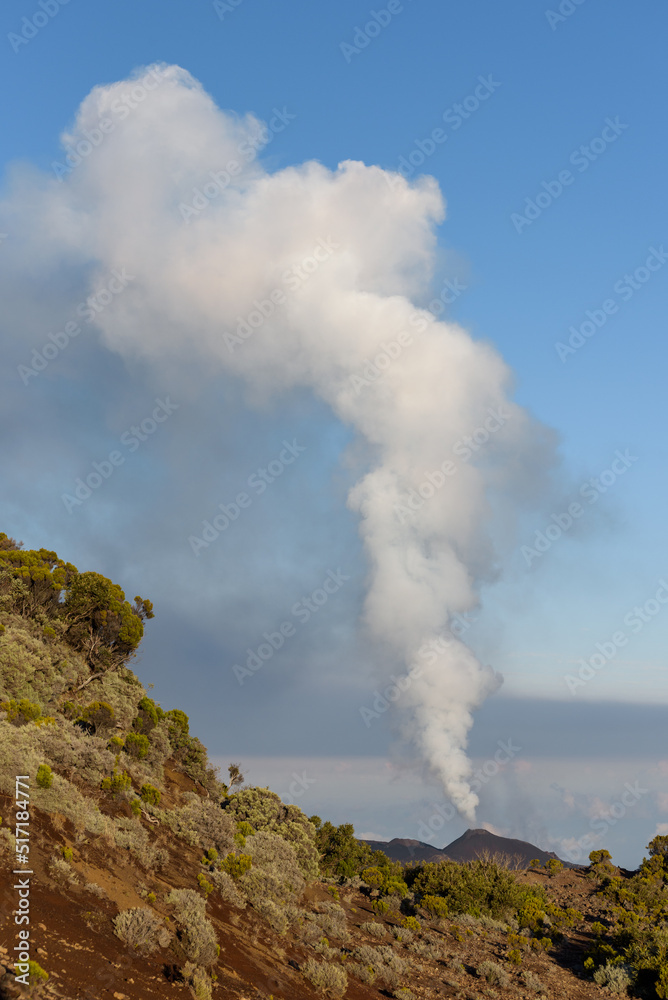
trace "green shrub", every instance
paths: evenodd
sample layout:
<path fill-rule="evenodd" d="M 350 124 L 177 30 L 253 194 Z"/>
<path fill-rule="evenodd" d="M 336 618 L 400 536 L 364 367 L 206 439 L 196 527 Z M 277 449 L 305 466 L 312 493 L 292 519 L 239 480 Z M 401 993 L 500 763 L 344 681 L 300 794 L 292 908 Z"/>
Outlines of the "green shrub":
<path fill-rule="evenodd" d="M 11 579 L 22 586 L 11 589 L 12 607 L 20 614 L 28 616 L 40 610 L 53 616 L 58 613 L 61 594 L 77 571 L 74 566 L 59 559 L 55 552 L 44 549 L 22 551 L 21 547 L 1 532 L 0 537 L 0 569 L 4 569 Z"/>
<path fill-rule="evenodd" d="M 373 912 L 377 914 L 382 915 L 388 912 L 390 908 L 390 905 L 388 901 L 384 899 L 374 899 L 371 903 L 371 908 Z"/>
<path fill-rule="evenodd" d="M 347 989 L 347 976 L 345 972 L 340 966 L 330 962 L 318 962 L 311 958 L 301 966 L 301 971 L 304 976 L 318 992 L 326 993 L 334 997 L 343 997 Z"/>
<path fill-rule="evenodd" d="M 185 712 L 178 709 L 173 709 L 164 714 L 168 724 L 168 732 L 171 745 L 175 751 L 186 746 L 189 739 L 189 719 Z"/>
<path fill-rule="evenodd" d="M 143 801 L 153 806 L 158 806 L 161 799 L 161 792 L 151 784 L 143 784 L 140 791 L 140 796 Z"/>
<path fill-rule="evenodd" d="M 133 655 L 143 636 L 143 621 L 154 617 L 151 602 L 136 596 L 134 606 L 129 604 L 122 589 L 100 574 L 91 571 L 74 575 L 69 583 L 60 611 L 66 624 L 66 637 L 69 644 L 83 652 L 89 661 L 97 666 L 112 667 L 124 663 Z"/>
<path fill-rule="evenodd" d="M 329 822 L 323 823 L 319 816 L 313 816 L 310 821 L 316 832 L 316 844 L 320 857 L 320 869 L 323 875 L 350 878 L 361 875 L 362 871 L 380 861 L 389 861 L 381 852 L 372 852 L 369 846 L 354 837 L 354 828 L 352 824 L 343 824 L 337 827 Z"/>
<path fill-rule="evenodd" d="M 130 732 L 125 739 L 124 749 L 129 755 L 138 759 L 143 759 L 147 756 L 149 749 L 149 741 L 147 736 L 134 732 Z"/>
<path fill-rule="evenodd" d="M 103 778 L 100 786 L 102 790 L 111 792 L 113 796 L 119 795 L 131 788 L 132 781 L 130 776 L 126 771 L 118 772 L 114 769 L 112 775 L 107 777 Z"/>
<path fill-rule="evenodd" d="M 200 888 L 204 893 L 207 898 L 214 888 L 213 884 L 209 882 L 204 874 L 200 872 L 197 877 L 198 884 Z"/>
<path fill-rule="evenodd" d="M 29 969 L 28 971 L 30 988 L 32 989 L 49 979 L 49 974 L 36 962 L 30 959 L 28 962 Z"/>
<path fill-rule="evenodd" d="M 142 809 L 140 800 L 135 798 L 131 803 L 131 811 L 135 817 L 139 817 L 142 813 Z"/>
<path fill-rule="evenodd" d="M 418 919 L 412 916 L 406 916 L 402 922 L 402 927 L 410 931 L 417 933 L 421 930 L 421 925 Z"/>
<path fill-rule="evenodd" d="M 42 715 L 42 711 L 40 705 L 30 702 L 26 697 L 17 701 L 13 699 L 0 703 L 0 711 L 5 711 L 7 714 L 7 721 L 16 726 L 20 726 L 25 725 L 30 722 L 35 722 L 41 719 Z"/>
<path fill-rule="evenodd" d="M 152 731 L 165 716 L 163 710 L 149 696 L 144 696 L 140 701 L 137 707 L 137 714 L 133 722 L 133 728 L 137 731 L 146 734 Z"/>
<path fill-rule="evenodd" d="M 668 997 L 668 963 L 659 967 L 658 977 L 655 986 L 656 995 L 663 1000 Z"/>
<path fill-rule="evenodd" d="M 115 711 L 109 703 L 102 701 L 94 701 L 85 707 L 81 713 L 81 719 L 93 726 L 95 732 L 111 727 L 114 723 L 115 717 Z"/>
<path fill-rule="evenodd" d="M 163 948 L 169 945 L 171 937 L 163 921 L 151 909 L 139 907 L 121 911 L 114 919 L 114 932 L 126 945 L 145 955 L 150 954 L 159 948 Z"/>
<path fill-rule="evenodd" d="M 422 898 L 420 904 L 432 917 L 439 918 L 443 918 L 447 917 L 449 912 L 447 902 L 441 897 L 431 895 L 427 895 Z"/>
<path fill-rule="evenodd" d="M 124 739 L 119 736 L 112 736 L 109 741 L 109 749 L 113 751 L 120 752 L 124 747 Z"/>
<path fill-rule="evenodd" d="M 219 869 L 235 879 L 239 878 L 252 868 L 252 860 L 251 855 L 231 853 L 219 862 Z"/>
<path fill-rule="evenodd" d="M 445 900 L 451 913 L 468 913 L 478 917 L 483 915 L 498 918 L 517 911 L 530 900 L 532 907 L 540 903 L 542 908 L 545 897 L 544 889 L 519 884 L 513 873 L 495 861 L 477 860 L 461 864 L 448 860 L 435 863 L 426 863 L 407 870 L 406 879 L 419 902 L 427 896 L 439 896 Z"/>
<path fill-rule="evenodd" d="M 37 770 L 36 781 L 38 787 L 46 789 L 51 787 L 53 783 L 53 774 L 51 768 L 48 764 L 40 764 Z"/>
<path fill-rule="evenodd" d="M 66 862 L 71 863 L 73 859 L 73 849 L 70 847 L 64 846 L 61 851 L 63 857 Z"/>
<path fill-rule="evenodd" d="M 562 863 L 559 859 L 551 858 L 545 863 L 545 869 L 548 873 L 550 877 L 554 876 L 556 874 L 564 868 L 563 861 Z"/>

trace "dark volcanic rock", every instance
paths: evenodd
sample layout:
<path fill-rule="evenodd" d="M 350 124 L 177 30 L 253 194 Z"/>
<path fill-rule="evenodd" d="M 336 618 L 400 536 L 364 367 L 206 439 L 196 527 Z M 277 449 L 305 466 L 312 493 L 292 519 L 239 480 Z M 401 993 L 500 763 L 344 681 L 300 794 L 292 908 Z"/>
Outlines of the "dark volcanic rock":
<path fill-rule="evenodd" d="M 531 860 L 538 859 L 543 863 L 551 858 L 558 858 L 553 852 L 546 852 L 527 842 L 499 836 L 482 829 L 469 830 L 442 850 L 417 840 L 395 838 L 389 842 L 366 841 L 373 850 L 381 850 L 392 860 L 404 862 L 435 862 L 443 860 L 452 860 L 460 863 L 483 857 L 497 858 L 516 868 L 527 868 Z M 568 862 L 564 862 L 565 867 L 573 867 Z"/>

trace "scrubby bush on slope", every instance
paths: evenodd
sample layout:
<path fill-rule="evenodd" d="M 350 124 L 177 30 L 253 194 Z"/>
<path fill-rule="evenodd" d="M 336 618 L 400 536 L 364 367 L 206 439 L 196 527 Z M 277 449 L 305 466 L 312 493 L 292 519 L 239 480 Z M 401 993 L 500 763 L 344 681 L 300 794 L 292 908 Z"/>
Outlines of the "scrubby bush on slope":
<path fill-rule="evenodd" d="M 121 911 L 114 919 L 114 931 L 121 940 L 131 948 L 147 955 L 152 953 L 159 948 L 167 947 L 171 940 L 171 936 L 164 923 L 153 911 L 147 908 L 140 907 Z"/>
<path fill-rule="evenodd" d="M 297 806 L 284 804 L 277 794 L 265 788 L 245 788 L 231 795 L 225 804 L 226 813 L 237 822 L 246 821 L 255 832 L 264 831 L 275 833 L 293 846 L 300 869 L 307 880 L 312 880 L 318 877 L 319 869 L 318 864 L 319 856 L 316 844 L 316 834 L 315 827 Z"/>

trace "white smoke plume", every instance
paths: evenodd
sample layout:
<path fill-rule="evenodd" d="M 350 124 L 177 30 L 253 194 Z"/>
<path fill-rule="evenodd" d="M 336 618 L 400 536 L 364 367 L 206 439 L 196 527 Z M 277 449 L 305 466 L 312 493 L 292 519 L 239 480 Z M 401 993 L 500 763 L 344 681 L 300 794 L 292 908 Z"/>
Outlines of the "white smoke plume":
<path fill-rule="evenodd" d="M 420 667 L 401 705 L 406 732 L 461 814 L 472 820 L 478 799 L 469 786 L 470 765 L 465 752 L 473 711 L 498 685 L 500 678 L 461 641 L 451 642 L 429 657 L 417 655 L 423 644 L 439 636 L 454 615 L 476 608 L 480 582 L 494 578 L 498 561 L 489 530 L 496 510 L 504 516 L 534 490 L 554 442 L 511 398 L 511 373 L 493 348 L 414 304 L 427 294 L 436 259 L 435 225 L 444 219 L 444 203 L 435 180 L 426 177 L 412 184 L 379 168 L 348 160 L 332 171 L 315 162 L 267 173 L 255 152 L 282 128 L 292 128 L 291 109 L 278 108 L 268 131 L 252 116 L 241 118 L 221 110 L 185 70 L 160 66 L 124 82 L 93 89 L 62 142 L 76 152 L 58 178 L 31 177 L 15 187 L 7 203 L 27 242 L 40 230 L 43 250 L 92 268 L 91 291 L 115 269 L 125 269 L 133 280 L 96 321 L 109 350 L 157 365 L 198 358 L 206 372 L 226 371 L 246 381 L 252 401 L 305 386 L 323 400 L 366 446 L 370 469 L 351 491 L 348 504 L 358 512 L 369 568 L 365 616 L 370 632 L 387 648 L 389 668 Z M 379 379 L 367 365 L 380 354 L 384 371 Z M 467 454 L 462 439 L 475 433 L 476 449 Z M 437 474 L 450 459 L 455 472 Z M 421 484 L 425 503 L 414 502 Z"/>

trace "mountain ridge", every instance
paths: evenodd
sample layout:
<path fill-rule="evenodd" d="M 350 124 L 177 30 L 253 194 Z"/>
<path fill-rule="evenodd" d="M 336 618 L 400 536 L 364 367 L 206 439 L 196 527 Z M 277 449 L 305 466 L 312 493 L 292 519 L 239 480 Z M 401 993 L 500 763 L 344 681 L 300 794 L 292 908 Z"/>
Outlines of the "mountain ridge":
<path fill-rule="evenodd" d="M 532 860 L 537 859 L 543 864 L 551 859 L 561 860 L 565 867 L 579 867 L 561 859 L 553 852 L 544 851 L 532 844 L 515 838 L 506 838 L 482 829 L 469 828 L 464 834 L 444 847 L 439 848 L 421 841 L 408 838 L 394 838 L 389 841 L 363 840 L 374 850 L 381 850 L 393 861 L 399 861 L 403 863 L 418 862 L 434 862 L 449 860 L 461 863 L 487 856 L 506 856 L 513 867 L 527 868 Z"/>

